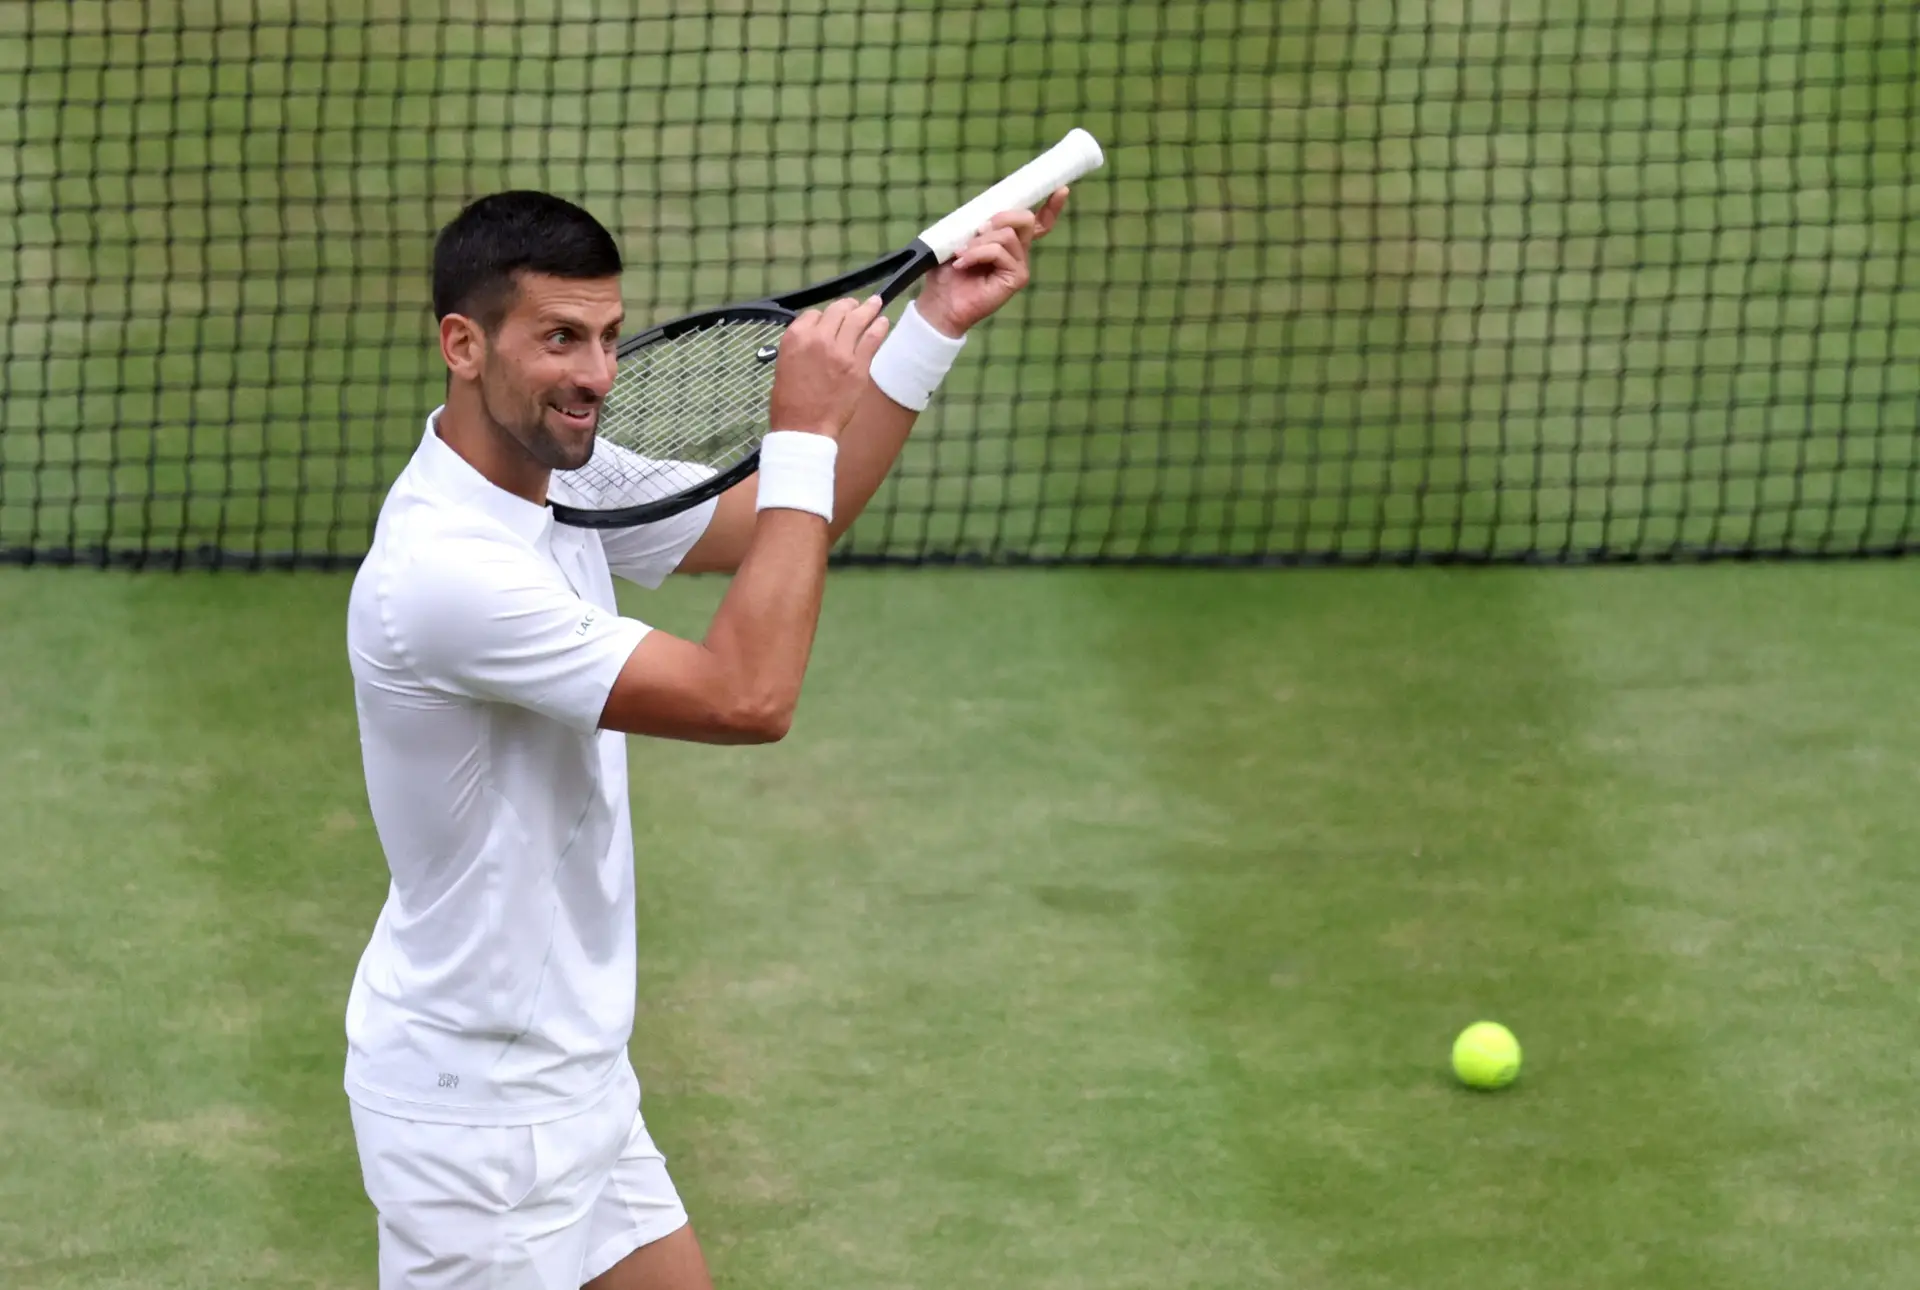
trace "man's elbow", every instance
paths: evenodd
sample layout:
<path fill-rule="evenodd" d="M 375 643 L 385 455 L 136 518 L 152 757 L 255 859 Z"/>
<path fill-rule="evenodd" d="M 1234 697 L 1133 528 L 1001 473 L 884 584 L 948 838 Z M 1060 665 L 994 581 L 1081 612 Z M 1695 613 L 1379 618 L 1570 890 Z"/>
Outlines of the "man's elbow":
<path fill-rule="evenodd" d="M 762 744 L 782 741 L 792 728 L 798 701 L 798 686 L 792 678 L 783 679 L 776 670 L 746 667 L 723 652 L 655 631 L 639 644 L 614 683 L 601 717 L 600 727 L 632 735 L 714 744 Z"/>
<path fill-rule="evenodd" d="M 792 729 L 796 705 L 791 701 L 773 697 L 753 699 L 733 706 L 728 712 L 722 724 L 730 742 L 745 744 L 769 744 L 782 741 Z"/>
<path fill-rule="evenodd" d="M 792 728 L 796 702 L 776 695 L 759 696 L 750 694 L 714 696 L 704 701 L 644 705 L 616 692 L 601 715 L 600 727 L 630 735 L 726 745 L 767 744 L 783 740 Z"/>

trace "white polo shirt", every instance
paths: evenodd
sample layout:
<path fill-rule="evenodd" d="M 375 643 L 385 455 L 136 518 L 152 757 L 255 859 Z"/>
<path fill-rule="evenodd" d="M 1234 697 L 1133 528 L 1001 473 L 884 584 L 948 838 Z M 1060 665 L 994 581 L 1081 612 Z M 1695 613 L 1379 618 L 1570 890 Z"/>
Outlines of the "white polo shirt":
<path fill-rule="evenodd" d="M 368 554 L 352 585 L 347 632 L 369 805 L 392 874 L 388 895 L 354 977 L 346 1015 L 348 1096 L 372 1109 L 413 1119 L 470 1124 L 530 1123 L 561 1116 L 588 1104 L 624 1063 L 636 1005 L 636 927 L 625 736 L 596 726 L 612 684 L 648 626 L 618 614 L 610 574 L 657 588 L 705 530 L 715 502 L 641 529 L 601 532 L 558 526 L 548 510 L 492 485 L 438 437 L 436 409 L 420 445 L 383 504 Z"/>

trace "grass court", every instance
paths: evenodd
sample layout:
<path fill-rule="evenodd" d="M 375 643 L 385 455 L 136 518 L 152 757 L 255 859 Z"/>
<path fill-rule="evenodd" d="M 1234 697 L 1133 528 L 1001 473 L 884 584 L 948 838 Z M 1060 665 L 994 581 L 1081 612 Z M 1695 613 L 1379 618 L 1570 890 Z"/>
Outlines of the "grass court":
<path fill-rule="evenodd" d="M 794 734 L 770 749 L 632 743 L 643 971 L 634 1052 L 648 1114 L 724 1286 L 947 1290 L 1744 1290 L 1920 1284 L 1920 1132 L 1915 1129 L 1920 599 L 1902 562 L 1577 569 L 840 569 Z M 1082 123 L 1111 145 L 1026 300 L 984 337 L 846 551 L 851 556 L 1538 555 L 1716 545 L 1816 552 L 1911 545 L 1920 477 L 1920 302 L 1913 251 L 1916 13 L 1867 0 L 1214 0 L 1003 7 L 728 0 L 695 14 L 586 0 L 417 5 L 338 0 L 320 28 L 274 0 L 0 6 L 0 166 L 0 545 L 348 557 L 437 395 L 424 302 L 426 236 L 469 194 L 532 181 L 585 196 L 630 245 L 635 320 L 828 272 L 901 239 L 973 183 Z M 386 886 L 363 795 L 343 640 L 348 574 L 140 574 L 35 568 L 0 572 L 0 1286 L 20 1290 L 367 1286 L 375 1247 L 340 1085 L 346 988 Z M 1469 1094 L 1445 1070 L 1452 1035 L 1482 1016 L 1512 1025 L 1527 1053 L 1514 1089 Z M 704 578 L 626 597 L 631 613 L 698 634 L 725 585 Z M 879 194 L 859 174 L 886 153 L 902 168 Z"/>

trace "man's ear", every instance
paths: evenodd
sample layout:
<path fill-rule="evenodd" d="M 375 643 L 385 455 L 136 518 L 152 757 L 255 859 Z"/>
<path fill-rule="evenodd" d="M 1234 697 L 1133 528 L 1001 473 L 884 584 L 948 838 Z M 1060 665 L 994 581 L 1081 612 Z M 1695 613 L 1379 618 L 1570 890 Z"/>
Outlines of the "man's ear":
<path fill-rule="evenodd" d="M 442 355 L 451 376 L 470 381 L 478 380 L 485 363 L 487 338 L 478 321 L 465 315 L 451 313 L 442 318 L 439 330 Z"/>

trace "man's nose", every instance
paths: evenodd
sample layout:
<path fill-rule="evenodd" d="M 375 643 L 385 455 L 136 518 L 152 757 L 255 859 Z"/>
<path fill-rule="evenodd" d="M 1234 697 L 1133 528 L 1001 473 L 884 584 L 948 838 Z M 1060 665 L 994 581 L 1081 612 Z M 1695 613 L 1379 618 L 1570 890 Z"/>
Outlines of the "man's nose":
<path fill-rule="evenodd" d="M 617 361 L 611 348 L 593 347 L 590 355 L 576 372 L 576 379 L 583 388 L 603 399 L 608 393 L 614 382 L 617 369 Z"/>

